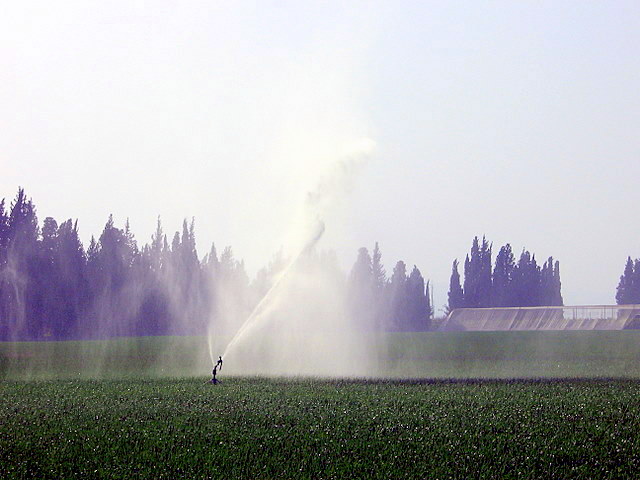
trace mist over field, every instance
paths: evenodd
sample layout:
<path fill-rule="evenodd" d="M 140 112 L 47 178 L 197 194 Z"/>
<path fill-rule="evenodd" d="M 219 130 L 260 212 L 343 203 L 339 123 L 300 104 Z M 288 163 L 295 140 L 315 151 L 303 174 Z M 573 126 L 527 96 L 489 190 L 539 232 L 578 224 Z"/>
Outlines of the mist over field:
<path fill-rule="evenodd" d="M 200 256 L 216 245 L 232 245 L 251 279 L 280 249 L 292 243 L 299 206 L 332 164 L 363 137 L 375 140 L 378 149 L 353 186 L 353 192 L 328 221 L 323 248 L 335 249 L 341 267 L 348 271 L 358 248 L 379 242 L 390 270 L 398 259 L 417 266 L 432 284 L 436 314 L 446 305 L 452 259 L 462 262 L 472 237 L 485 235 L 495 243 L 552 254 L 563 262 L 566 304 L 611 304 L 625 257 L 638 258 L 637 229 L 628 212 L 640 199 L 634 180 L 638 175 L 638 80 L 638 4 L 632 1 L 580 4 L 529 3 L 486 5 L 382 1 L 367 5 L 335 3 L 186 3 L 181 6 L 70 1 L 54 10 L 44 1 L 8 4 L 0 22 L 2 85 L 0 92 L 0 193 L 9 202 L 20 185 L 37 201 L 39 218 L 78 219 L 79 235 L 86 249 L 92 235 L 99 236 L 110 213 L 120 229 L 128 218 L 139 242 L 146 242 L 155 231 L 158 214 L 167 230 L 179 229 L 184 218 L 196 217 Z"/>
<path fill-rule="evenodd" d="M 0 7 L 0 475 L 2 479 L 177 478 L 227 479 L 444 478 L 634 478 L 640 470 L 640 232 L 634 212 L 640 202 L 640 1 L 517 1 L 244 1 L 126 2 L 25 0 Z"/>

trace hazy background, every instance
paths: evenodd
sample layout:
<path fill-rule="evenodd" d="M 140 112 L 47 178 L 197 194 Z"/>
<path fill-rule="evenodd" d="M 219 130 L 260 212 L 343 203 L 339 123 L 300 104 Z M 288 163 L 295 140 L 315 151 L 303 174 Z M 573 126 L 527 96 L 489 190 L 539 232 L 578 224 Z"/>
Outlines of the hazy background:
<path fill-rule="evenodd" d="M 398 259 L 418 265 L 435 290 L 436 312 L 445 302 L 452 259 L 465 257 L 474 235 L 486 234 L 496 247 L 510 241 L 517 254 L 524 245 L 542 259 L 551 254 L 561 261 L 564 303 L 614 303 L 615 287 L 627 256 L 640 257 L 638 217 L 632 213 L 640 203 L 640 2 L 348 2 L 191 2 L 66 2 L 54 5 L 49 2 L 5 2 L 0 8 L 0 195 L 12 200 L 19 184 L 35 199 L 39 217 L 78 218 L 85 247 L 91 234 L 99 235 L 110 212 L 121 228 L 127 216 L 138 239 L 147 243 L 159 214 L 168 233 L 180 228 L 182 218 L 196 216 L 199 254 L 205 254 L 213 240 L 220 247 L 230 243 L 253 275 L 287 240 L 304 195 L 333 162 L 367 137 L 376 142 L 376 155 L 364 166 L 349 198 L 326 222 L 322 247 L 336 249 L 345 269 L 355 261 L 357 247 L 379 241 L 388 273 Z"/>

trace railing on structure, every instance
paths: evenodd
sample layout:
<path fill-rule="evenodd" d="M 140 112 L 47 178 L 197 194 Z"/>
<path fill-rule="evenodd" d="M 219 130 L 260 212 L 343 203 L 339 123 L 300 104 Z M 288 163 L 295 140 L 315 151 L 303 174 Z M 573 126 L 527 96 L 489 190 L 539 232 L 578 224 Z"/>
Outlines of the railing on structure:
<path fill-rule="evenodd" d="M 502 307 L 480 308 L 461 308 L 453 310 L 441 326 L 440 330 L 496 331 L 513 330 L 609 330 L 640 329 L 640 305 L 579 305 L 571 306 Z"/>

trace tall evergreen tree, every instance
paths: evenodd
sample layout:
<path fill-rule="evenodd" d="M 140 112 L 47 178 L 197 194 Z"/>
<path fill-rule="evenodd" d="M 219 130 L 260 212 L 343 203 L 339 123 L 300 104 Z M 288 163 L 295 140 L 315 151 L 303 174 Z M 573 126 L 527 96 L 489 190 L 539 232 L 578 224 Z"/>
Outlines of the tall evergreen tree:
<path fill-rule="evenodd" d="M 349 310 L 354 323 L 361 329 L 372 329 L 375 312 L 374 295 L 375 282 L 372 261 L 367 248 L 363 247 L 358 250 L 358 255 L 349 275 L 347 296 L 349 305 Z"/>
<path fill-rule="evenodd" d="M 464 270 L 464 286 L 463 284 L 465 307 L 477 307 L 479 303 L 478 295 L 479 263 L 479 254 L 480 250 L 478 237 L 476 236 L 473 240 L 470 255 L 467 255 L 465 259 Z"/>
<path fill-rule="evenodd" d="M 7 247 L 9 236 L 9 216 L 6 210 L 5 205 L 5 199 L 3 198 L 0 202 L 0 262 L 2 262 L 4 258 L 3 253 Z"/>
<path fill-rule="evenodd" d="M 150 261 L 152 270 L 158 275 L 161 271 L 165 259 L 163 246 L 166 241 L 166 237 L 163 232 L 160 216 L 158 216 L 157 221 L 156 229 L 151 238 L 150 253 Z"/>
<path fill-rule="evenodd" d="M 553 287 L 552 306 L 563 306 L 564 304 L 563 297 L 561 291 L 560 268 L 559 261 L 556 260 L 554 267 L 553 274 Z"/>
<path fill-rule="evenodd" d="M 41 237 L 38 254 L 38 267 L 35 273 L 34 283 L 31 289 L 37 289 L 41 295 L 42 311 L 40 321 L 42 324 L 42 329 L 39 335 L 45 337 L 52 337 L 55 333 L 55 326 L 60 322 L 64 322 L 63 315 L 60 308 L 59 282 L 51 282 L 51 279 L 59 279 L 58 263 L 57 259 L 58 253 L 57 249 L 58 239 L 58 223 L 51 217 L 46 217 L 41 230 Z"/>
<path fill-rule="evenodd" d="M 616 301 L 618 305 L 633 304 L 633 286 L 635 273 L 634 270 L 634 263 L 630 256 L 629 256 L 626 262 L 623 274 L 620 278 L 616 294 Z"/>
<path fill-rule="evenodd" d="M 427 330 L 430 326 L 430 318 L 431 314 L 428 296 L 428 288 L 425 289 L 425 283 L 422 275 L 418 268 L 414 265 L 413 269 L 406 282 L 406 310 L 405 314 L 407 323 L 403 330 L 418 331 L 422 331 Z"/>
<path fill-rule="evenodd" d="M 83 326 L 85 333 L 92 336 L 103 337 L 130 335 L 135 333 L 135 318 L 139 311 L 141 299 L 138 293 L 140 285 L 133 281 L 132 270 L 137 253 L 134 247 L 131 236 L 124 230 L 115 227 L 112 214 L 110 215 L 98 242 L 94 265 L 90 265 L 89 271 L 91 272 L 93 303 L 89 313 L 90 319 Z"/>
<path fill-rule="evenodd" d="M 233 252 L 231 247 L 227 245 L 221 253 L 218 265 L 218 274 L 216 278 L 216 315 L 221 322 L 224 322 L 224 327 L 228 329 L 232 332 L 235 332 L 241 323 L 245 320 L 251 309 L 251 300 L 248 277 L 244 268 L 244 262 L 238 262 L 234 257 Z"/>
<path fill-rule="evenodd" d="M 492 306 L 499 307 L 503 307 L 512 306 L 510 301 L 513 296 L 511 292 L 511 285 L 514 269 L 515 271 L 515 258 L 510 244 L 506 243 L 500 250 L 496 258 L 492 281 Z"/>
<path fill-rule="evenodd" d="M 466 307 L 486 307 L 490 305 L 491 301 L 491 263 L 492 247 L 483 235 L 482 244 L 480 244 L 477 235 L 473 240 L 470 255 L 465 259 L 464 299 Z"/>
<path fill-rule="evenodd" d="M 483 236 L 480 250 L 478 287 L 478 307 L 487 307 L 491 306 L 492 274 L 492 245 L 486 240 L 485 236 Z"/>
<path fill-rule="evenodd" d="M 640 304 L 640 259 L 636 259 L 634 262 L 634 271 L 631 283 L 630 293 L 629 297 L 632 304 Z"/>
<path fill-rule="evenodd" d="M 55 264 L 57 273 L 58 307 L 59 315 L 53 325 L 52 333 L 57 338 L 68 338 L 75 335 L 79 328 L 82 314 L 87 309 L 87 298 L 89 291 L 87 276 L 86 256 L 79 236 L 77 223 L 69 219 L 59 225 L 55 250 Z"/>
<path fill-rule="evenodd" d="M 461 308 L 465 306 L 464 296 L 460 281 L 460 276 L 458 270 L 458 261 L 454 260 L 453 262 L 448 295 L 448 307 L 447 305 L 448 312 L 450 312 L 457 308 Z"/>
<path fill-rule="evenodd" d="M 219 267 L 219 261 L 216 248 L 214 243 L 212 242 L 211 248 L 209 252 L 205 257 L 203 261 L 203 265 L 206 271 L 208 276 L 209 276 L 213 279 L 217 274 Z"/>
<path fill-rule="evenodd" d="M 554 300 L 555 293 L 554 290 L 554 267 L 553 258 L 549 257 L 547 261 L 544 262 L 540 275 L 540 294 L 539 303 L 540 305 L 551 306 Z"/>
<path fill-rule="evenodd" d="M 130 252 L 130 262 L 131 264 L 139 252 L 136 240 L 131 230 L 129 218 L 127 218 L 125 225 L 124 234 L 127 251 Z"/>
<path fill-rule="evenodd" d="M 544 264 L 540 273 L 540 297 L 538 303 L 539 305 L 552 306 L 563 306 L 563 301 L 561 291 L 561 287 L 559 267 L 559 261 L 554 262 L 553 257 L 549 257 L 547 261 Z"/>
<path fill-rule="evenodd" d="M 10 335 L 9 328 L 9 304 L 8 299 L 10 286 L 5 278 L 6 274 L 7 258 L 7 252 L 9 220 L 9 216 L 5 209 L 5 198 L 0 201 L 0 341 L 8 340 Z"/>
<path fill-rule="evenodd" d="M 375 242 L 372 257 L 373 283 L 374 297 L 374 306 L 376 313 L 374 317 L 374 321 L 375 329 L 380 331 L 385 328 L 385 324 L 389 316 L 389 311 L 390 307 L 386 294 L 385 296 L 387 279 L 385 269 L 382 260 L 382 254 L 378 242 Z"/>
<path fill-rule="evenodd" d="M 514 297 L 511 303 L 516 306 L 535 306 L 540 305 L 540 269 L 537 264 L 535 257 L 528 250 L 523 250 L 513 275 L 513 290 Z"/>
<path fill-rule="evenodd" d="M 395 266 L 388 286 L 390 310 L 390 317 L 388 323 L 390 329 L 398 331 L 402 331 L 408 323 L 408 315 L 407 317 L 408 307 L 407 290 L 406 286 L 407 282 L 406 265 L 403 261 L 398 261 Z"/>
<path fill-rule="evenodd" d="M 8 221 L 6 261 L 7 268 L 3 280 L 5 287 L 5 310 L 9 316 L 8 327 L 15 335 L 24 338 L 40 338 L 42 334 L 42 320 L 44 309 L 42 291 L 37 288 L 38 284 L 40 262 L 38 253 L 39 247 L 38 239 L 39 235 L 39 230 L 35 207 L 31 199 L 27 199 L 24 189 L 19 188 L 16 199 L 12 202 Z"/>
<path fill-rule="evenodd" d="M 134 255 L 133 245 L 128 233 L 115 227 L 112 214 L 110 215 L 99 240 L 98 260 L 100 267 L 102 277 L 98 281 L 98 286 L 108 289 L 113 292 L 116 292 L 124 286 L 128 270 L 132 263 Z"/>
<path fill-rule="evenodd" d="M 58 229 L 58 225 L 55 219 L 51 217 L 47 217 L 44 221 L 41 233 L 42 239 L 41 238 L 42 251 L 43 255 L 49 259 L 53 262 L 53 257 L 55 248 L 57 241 Z"/>
<path fill-rule="evenodd" d="M 430 280 L 427 280 L 425 284 L 425 295 L 426 309 L 428 317 L 429 322 L 428 324 L 428 328 L 431 328 L 433 318 L 434 314 L 434 309 L 432 303 L 432 292 Z"/>
<path fill-rule="evenodd" d="M 381 292 L 386 282 L 386 273 L 383 265 L 381 260 L 382 256 L 379 246 L 378 242 L 375 242 L 372 258 L 372 264 L 373 280 L 374 288 L 377 293 Z"/>

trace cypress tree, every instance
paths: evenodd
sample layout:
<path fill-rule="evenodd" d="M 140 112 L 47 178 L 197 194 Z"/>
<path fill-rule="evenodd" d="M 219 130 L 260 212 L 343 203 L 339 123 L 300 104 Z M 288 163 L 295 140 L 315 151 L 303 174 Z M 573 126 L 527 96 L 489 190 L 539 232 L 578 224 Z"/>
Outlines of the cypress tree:
<path fill-rule="evenodd" d="M 477 280 L 478 290 L 478 307 L 487 307 L 491 306 L 492 274 L 492 246 L 486 239 L 484 235 L 479 253 L 478 282 Z"/>
<path fill-rule="evenodd" d="M 458 270 L 458 261 L 454 260 L 453 262 L 448 295 L 448 312 L 450 312 L 457 308 L 461 308 L 464 307 L 465 303 L 463 290 L 461 286 L 460 280 L 460 276 Z"/>
<path fill-rule="evenodd" d="M 426 308 L 427 314 L 429 321 L 429 328 L 431 328 L 431 325 L 433 317 L 434 312 L 433 307 L 431 300 L 432 289 L 431 288 L 430 280 L 427 280 L 426 283 L 425 288 Z"/>
<path fill-rule="evenodd" d="M 77 223 L 69 219 L 59 225 L 56 246 L 55 258 L 58 280 L 60 307 L 60 316 L 55 323 L 53 333 L 58 338 L 67 338 L 77 331 L 83 310 L 86 308 L 88 293 L 86 256 L 78 232 Z"/>
<path fill-rule="evenodd" d="M 386 272 L 381 260 L 382 256 L 378 242 L 376 242 L 373 250 L 372 259 L 373 280 L 374 300 L 375 315 L 373 320 L 376 330 L 383 330 L 389 316 L 389 312 L 390 306 L 388 302 L 386 285 L 387 283 Z"/>
<path fill-rule="evenodd" d="M 633 304 L 633 297 L 632 299 L 633 292 L 634 268 L 634 263 L 629 255 L 626 262 L 623 274 L 620 278 L 616 293 L 616 301 L 618 305 Z"/>
<path fill-rule="evenodd" d="M 543 264 L 540 275 L 540 296 L 539 301 L 540 305 L 549 306 L 553 304 L 554 298 L 554 271 L 553 258 L 549 257 L 547 261 Z"/>
<path fill-rule="evenodd" d="M 406 265 L 403 261 L 398 261 L 395 266 L 389 283 L 390 315 L 389 324 L 392 329 L 402 331 L 408 323 L 407 318 L 407 291 L 406 286 L 407 282 Z"/>
<path fill-rule="evenodd" d="M 423 331 L 428 329 L 430 325 L 430 308 L 428 300 L 428 288 L 425 292 L 425 283 L 422 275 L 418 268 L 414 265 L 413 269 L 406 282 L 407 301 L 406 310 L 406 316 L 407 324 L 404 329 L 412 331 Z"/>
<path fill-rule="evenodd" d="M 6 281 L 4 275 L 0 275 L 0 341 L 9 340 L 9 328 L 8 321 L 9 315 L 7 297 L 8 299 L 8 291 L 10 287 Z M 8 229 L 8 222 L 9 218 L 7 213 L 5 210 L 5 199 L 3 198 L 0 202 L 0 272 L 4 272 L 6 267 L 7 257 Z"/>
<path fill-rule="evenodd" d="M 466 257 L 465 261 L 464 276 L 464 301 L 466 307 L 488 307 L 491 303 L 492 278 L 491 269 L 491 265 L 492 247 L 483 235 L 482 244 L 476 236 L 473 240 L 470 255 Z"/>
<path fill-rule="evenodd" d="M 537 306 L 541 305 L 540 300 L 540 284 L 541 286 L 540 278 L 541 270 L 537 263 L 535 255 L 534 253 L 531 257 L 531 261 L 528 266 L 527 277 L 528 294 L 526 306 Z"/>
<path fill-rule="evenodd" d="M 513 274 L 515 267 L 515 259 L 511 245 L 507 243 L 500 250 L 496 258 L 492 281 L 492 306 L 499 307 L 503 307 L 512 306 L 511 301 L 513 296 L 511 292 L 512 285 L 511 285 Z"/>
<path fill-rule="evenodd" d="M 17 195 L 11 206 L 8 221 L 6 261 L 8 272 L 4 282 L 10 287 L 5 289 L 7 310 L 9 321 L 9 328 L 16 338 L 37 338 L 42 335 L 41 321 L 43 317 L 42 292 L 37 288 L 38 284 L 37 279 L 40 269 L 38 258 L 39 242 L 38 243 L 39 230 L 35 207 L 31 199 L 27 199 L 23 188 L 19 188 Z"/>
<path fill-rule="evenodd" d="M 57 248 L 58 238 L 58 223 L 51 217 L 46 217 L 41 230 L 41 237 L 38 255 L 38 268 L 34 279 L 35 283 L 31 288 L 38 291 L 42 297 L 42 310 L 41 314 L 42 330 L 41 335 L 45 337 L 52 337 L 59 322 L 63 322 L 61 310 L 62 303 L 67 299 L 60 293 L 60 273 L 58 270 L 59 263 L 57 258 L 58 254 Z M 50 280 L 54 279 L 58 280 L 54 282 Z"/>
<path fill-rule="evenodd" d="M 6 212 L 5 205 L 5 199 L 3 198 L 0 202 L 0 263 L 4 258 L 3 253 L 7 246 L 8 241 L 9 219 L 8 213 Z"/>
<path fill-rule="evenodd" d="M 550 305 L 557 306 L 563 306 L 564 304 L 562 295 L 561 291 L 560 268 L 559 261 L 556 260 L 554 267 L 553 274 L 553 291 L 552 304 Z"/>
<path fill-rule="evenodd" d="M 376 242 L 374 248 L 372 258 L 372 264 L 373 280 L 374 288 L 377 293 L 381 293 L 383 289 L 386 282 L 386 273 L 383 265 L 381 261 L 382 255 L 379 246 L 378 242 Z"/>
<path fill-rule="evenodd" d="M 152 271 L 158 275 L 160 274 L 164 259 L 163 256 L 163 241 L 165 237 L 163 233 L 160 216 L 158 216 L 157 219 L 156 231 L 154 233 L 151 238 L 150 255 L 150 260 Z"/>
<path fill-rule="evenodd" d="M 481 266 L 479 241 L 477 235 L 473 240 L 470 255 L 466 256 L 464 268 L 464 287 L 463 285 L 465 307 L 479 307 L 479 285 Z"/>
<path fill-rule="evenodd" d="M 349 310 L 352 318 L 357 326 L 362 329 L 371 329 L 373 326 L 373 317 L 375 313 L 374 300 L 374 278 L 372 260 L 366 247 L 361 247 L 358 251 L 358 256 L 351 270 L 348 281 L 348 290 L 347 294 Z"/>
<path fill-rule="evenodd" d="M 513 297 L 510 303 L 514 306 L 535 306 L 540 305 L 540 270 L 535 259 L 535 255 L 531 255 L 529 251 L 523 249 L 519 260 L 513 274 L 513 278 L 512 282 L 513 286 Z"/>
<path fill-rule="evenodd" d="M 629 299 L 632 304 L 640 304 L 640 259 L 636 259 L 634 262 L 634 270 L 631 282 L 631 286 L 630 290 Z"/>

